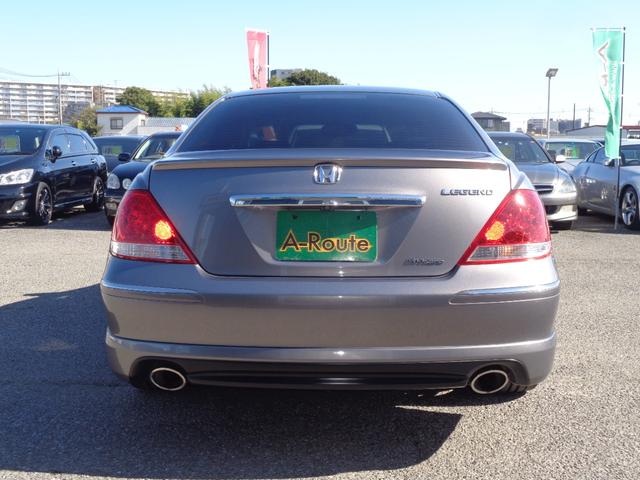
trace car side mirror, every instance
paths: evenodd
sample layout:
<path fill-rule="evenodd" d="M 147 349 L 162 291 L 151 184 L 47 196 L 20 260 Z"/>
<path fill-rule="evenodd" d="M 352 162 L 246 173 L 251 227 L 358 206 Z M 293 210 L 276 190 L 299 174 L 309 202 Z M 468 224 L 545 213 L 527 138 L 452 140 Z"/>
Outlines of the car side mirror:
<path fill-rule="evenodd" d="M 554 161 L 556 162 L 554 163 L 562 163 L 566 162 L 566 156 L 561 154 L 559 155 L 555 155 Z"/>
<path fill-rule="evenodd" d="M 60 147 L 58 146 L 54 146 L 50 149 L 46 149 L 46 155 L 49 160 L 53 163 L 59 158 L 61 157 L 63 153 Z"/>
<path fill-rule="evenodd" d="M 126 162 L 130 160 L 131 158 L 131 154 L 129 153 L 123 152 L 118 155 L 118 161 L 122 162 Z"/>
<path fill-rule="evenodd" d="M 547 150 L 547 151 L 551 157 L 554 162 L 556 161 L 556 151 L 554 150 Z"/>
<path fill-rule="evenodd" d="M 607 158 L 604 163 L 604 166 L 608 167 L 612 167 L 615 166 L 615 159 L 611 158 Z"/>

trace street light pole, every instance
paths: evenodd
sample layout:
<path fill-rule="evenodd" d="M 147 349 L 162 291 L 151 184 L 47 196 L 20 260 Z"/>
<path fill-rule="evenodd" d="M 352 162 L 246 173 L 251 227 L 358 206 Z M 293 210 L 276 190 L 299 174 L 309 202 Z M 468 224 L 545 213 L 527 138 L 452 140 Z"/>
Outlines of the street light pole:
<path fill-rule="evenodd" d="M 551 78 L 555 77 L 558 71 L 558 68 L 549 68 L 546 73 L 546 77 L 548 78 L 547 113 L 546 121 L 547 141 L 550 137 L 550 90 Z"/>

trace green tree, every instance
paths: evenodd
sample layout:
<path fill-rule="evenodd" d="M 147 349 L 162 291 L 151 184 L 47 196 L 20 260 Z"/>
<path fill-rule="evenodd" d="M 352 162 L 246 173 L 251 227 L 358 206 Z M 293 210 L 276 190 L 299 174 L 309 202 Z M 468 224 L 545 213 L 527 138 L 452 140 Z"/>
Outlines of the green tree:
<path fill-rule="evenodd" d="M 294 72 L 288 77 L 283 80 L 273 79 L 269 80 L 269 87 L 288 86 L 313 85 L 340 85 L 341 83 L 340 79 L 325 72 L 321 72 L 315 69 L 305 69 L 298 72 Z"/>
<path fill-rule="evenodd" d="M 86 131 L 89 135 L 93 137 L 99 134 L 100 128 L 97 124 L 96 107 L 87 107 L 72 117 L 70 123 L 74 127 Z"/>
<path fill-rule="evenodd" d="M 206 108 L 212 103 L 227 93 L 231 91 L 228 87 L 218 88 L 211 86 L 203 85 L 203 89 L 196 91 L 192 91 L 189 98 L 185 101 L 185 111 L 189 116 L 196 117 Z"/>
<path fill-rule="evenodd" d="M 120 96 L 116 98 L 117 103 L 121 105 L 129 105 L 144 110 L 151 116 L 160 116 L 161 114 L 162 106 L 149 90 L 138 87 L 127 87 Z"/>

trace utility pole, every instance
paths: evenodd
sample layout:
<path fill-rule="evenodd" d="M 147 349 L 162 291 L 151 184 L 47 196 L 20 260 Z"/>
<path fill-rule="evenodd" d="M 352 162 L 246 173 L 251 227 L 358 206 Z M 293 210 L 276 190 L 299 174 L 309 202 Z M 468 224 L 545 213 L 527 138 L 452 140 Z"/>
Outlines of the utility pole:
<path fill-rule="evenodd" d="M 551 78 L 555 77 L 558 71 L 558 68 L 549 68 L 546 73 L 546 77 L 548 78 L 548 84 L 547 107 L 546 126 L 547 134 L 547 141 L 550 137 L 550 90 Z"/>
<path fill-rule="evenodd" d="M 587 121 L 588 126 L 591 126 L 591 120 L 590 122 L 591 114 L 591 108 L 589 105 L 588 110 L 588 123 Z"/>
<path fill-rule="evenodd" d="M 64 76 L 70 76 L 70 72 L 60 72 L 59 69 L 57 74 L 58 80 L 58 114 L 59 124 L 62 125 L 63 121 L 62 100 L 61 77 Z"/>
<path fill-rule="evenodd" d="M 573 107 L 573 116 L 572 125 L 572 129 L 574 129 L 576 128 L 575 124 L 576 114 L 576 105 L 574 102 Z"/>

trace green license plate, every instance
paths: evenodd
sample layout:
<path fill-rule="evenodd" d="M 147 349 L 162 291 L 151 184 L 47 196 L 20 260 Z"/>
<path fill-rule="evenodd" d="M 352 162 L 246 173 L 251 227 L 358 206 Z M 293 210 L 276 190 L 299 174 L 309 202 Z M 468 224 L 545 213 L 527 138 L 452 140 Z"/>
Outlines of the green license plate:
<path fill-rule="evenodd" d="M 276 250 L 275 259 L 286 261 L 331 261 L 374 262 L 377 257 L 377 230 L 376 213 L 367 211 L 299 211 L 277 211 Z"/>

